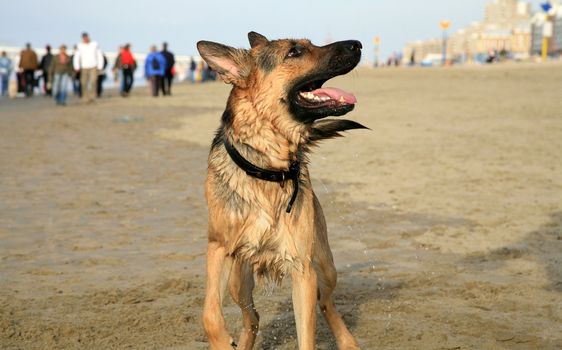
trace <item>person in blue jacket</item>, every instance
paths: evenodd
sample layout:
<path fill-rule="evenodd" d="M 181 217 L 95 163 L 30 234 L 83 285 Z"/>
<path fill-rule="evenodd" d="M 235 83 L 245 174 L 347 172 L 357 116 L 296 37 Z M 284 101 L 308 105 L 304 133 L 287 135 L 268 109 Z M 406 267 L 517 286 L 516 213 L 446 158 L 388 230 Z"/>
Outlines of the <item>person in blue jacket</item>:
<path fill-rule="evenodd" d="M 0 80 L 1 92 L 0 96 L 7 96 L 8 92 L 9 78 L 11 74 L 12 70 L 12 62 L 5 51 L 2 51 L 0 55 Z"/>
<path fill-rule="evenodd" d="M 165 73 L 166 64 L 166 60 L 162 53 L 158 52 L 156 46 L 151 46 L 150 53 L 147 57 L 145 61 L 145 78 L 150 82 L 152 94 L 155 98 L 158 96 L 160 87 Z"/>

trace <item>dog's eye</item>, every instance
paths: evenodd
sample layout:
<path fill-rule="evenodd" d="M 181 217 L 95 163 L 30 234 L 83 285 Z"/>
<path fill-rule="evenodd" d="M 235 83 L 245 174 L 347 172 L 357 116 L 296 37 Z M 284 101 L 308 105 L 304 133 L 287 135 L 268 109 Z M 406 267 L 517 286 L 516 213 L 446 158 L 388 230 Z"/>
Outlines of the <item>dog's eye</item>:
<path fill-rule="evenodd" d="M 287 54 L 286 58 L 294 58 L 299 57 L 303 55 L 305 48 L 299 45 L 296 45 L 292 47 Z"/>

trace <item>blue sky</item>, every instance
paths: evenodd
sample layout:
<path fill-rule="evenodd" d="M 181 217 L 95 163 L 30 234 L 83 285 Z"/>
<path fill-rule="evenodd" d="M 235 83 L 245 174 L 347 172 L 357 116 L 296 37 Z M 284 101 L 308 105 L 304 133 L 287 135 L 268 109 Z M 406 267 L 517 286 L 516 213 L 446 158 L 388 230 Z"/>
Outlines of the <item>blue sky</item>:
<path fill-rule="evenodd" d="M 81 31 L 88 31 L 105 51 L 115 51 L 120 43 L 131 42 L 135 51 L 146 52 L 151 44 L 159 44 L 164 40 L 169 42 L 171 50 L 178 54 L 190 55 L 196 54 L 195 43 L 202 39 L 216 41 L 239 47 L 248 47 L 246 33 L 253 30 L 272 38 L 308 38 L 319 44 L 329 41 L 356 39 L 363 41 L 367 58 L 373 59 L 373 36 L 381 36 L 381 50 L 383 58 L 392 52 L 400 50 L 406 42 L 440 36 L 439 20 L 446 19 L 452 20 L 452 31 L 483 19 L 485 4 L 492 0 L 378 0 L 302 1 L 290 0 L 278 1 L 258 0 L 238 1 L 138 0 L 132 1 L 110 0 L 1 0 L 0 43 L 18 47 L 29 41 L 36 47 L 41 47 L 48 43 L 56 47 L 63 43 L 70 45 L 78 42 Z M 540 1 L 530 1 L 536 11 Z"/>

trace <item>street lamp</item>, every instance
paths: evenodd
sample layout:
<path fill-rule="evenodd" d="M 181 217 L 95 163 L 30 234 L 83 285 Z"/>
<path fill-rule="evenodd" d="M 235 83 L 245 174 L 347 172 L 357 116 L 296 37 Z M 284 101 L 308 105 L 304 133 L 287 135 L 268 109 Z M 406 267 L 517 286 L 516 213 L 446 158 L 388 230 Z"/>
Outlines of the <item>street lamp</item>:
<path fill-rule="evenodd" d="M 447 41 L 447 30 L 450 26 L 452 21 L 448 20 L 443 20 L 441 21 L 440 22 L 440 26 L 443 31 L 442 55 L 442 65 L 444 66 L 446 65 L 446 61 Z"/>
<path fill-rule="evenodd" d="M 380 54 L 380 45 L 381 41 L 380 36 L 376 36 L 373 38 L 374 50 L 374 56 L 375 54 L 374 61 L 374 66 L 377 67 L 379 66 Z"/>

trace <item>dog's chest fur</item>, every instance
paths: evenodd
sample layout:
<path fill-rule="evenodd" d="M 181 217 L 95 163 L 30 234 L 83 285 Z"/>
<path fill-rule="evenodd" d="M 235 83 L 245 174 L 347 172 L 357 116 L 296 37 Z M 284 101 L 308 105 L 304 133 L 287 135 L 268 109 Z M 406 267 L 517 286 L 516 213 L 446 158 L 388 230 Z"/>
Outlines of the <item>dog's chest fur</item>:
<path fill-rule="evenodd" d="M 301 254 L 298 249 L 298 242 L 295 236 L 294 227 L 290 222 L 289 214 L 283 211 L 276 217 L 272 217 L 269 210 L 263 208 L 242 219 L 241 223 L 243 228 L 237 238 L 232 236 L 233 240 L 229 246 L 229 251 L 235 257 L 251 263 L 258 276 L 262 276 L 275 281 L 280 281 L 287 272 L 292 269 L 296 269 L 300 270 L 302 266 L 302 261 Z"/>
<path fill-rule="evenodd" d="M 298 248 L 303 246 L 300 241 L 303 231 L 311 229 L 312 218 L 308 217 L 313 209 L 309 207 L 312 196 L 306 165 L 302 169 L 298 195 L 291 212 L 286 212 L 288 202 L 293 192 L 291 181 L 286 181 L 282 187 L 280 183 L 266 181 L 249 176 L 232 162 L 222 145 L 218 144 L 213 147 L 209 159 L 209 167 L 206 187 L 208 203 L 211 215 L 209 236 L 213 240 L 213 233 L 219 230 L 230 255 L 234 257 L 251 263 L 258 275 L 279 282 L 289 269 L 301 269 L 303 257 L 307 255 Z"/>

